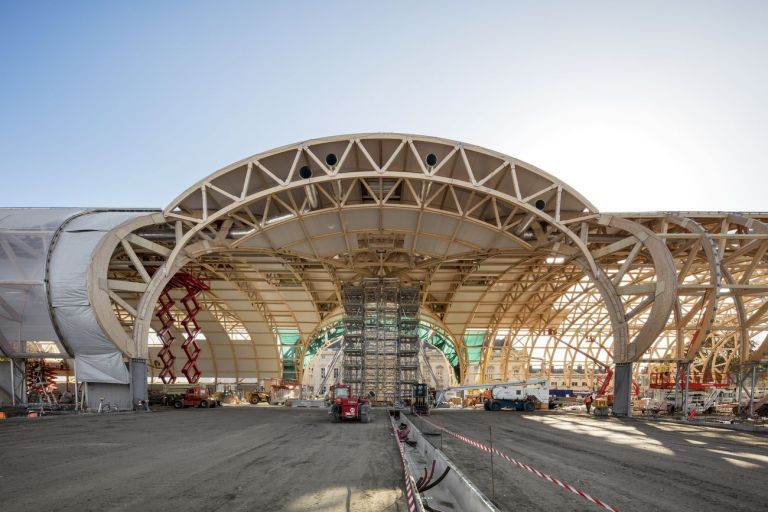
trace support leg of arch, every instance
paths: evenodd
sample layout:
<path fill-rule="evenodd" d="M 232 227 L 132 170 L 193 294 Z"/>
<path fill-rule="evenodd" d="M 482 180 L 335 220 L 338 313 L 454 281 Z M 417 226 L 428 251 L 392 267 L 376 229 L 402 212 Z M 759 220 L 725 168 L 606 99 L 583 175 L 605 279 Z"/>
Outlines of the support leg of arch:
<path fill-rule="evenodd" d="M 147 369 L 147 359 L 130 358 L 130 385 L 133 409 L 137 409 L 139 402 L 146 405 L 148 398 Z"/>
<path fill-rule="evenodd" d="M 632 362 L 626 363 L 617 363 L 615 367 L 614 380 L 614 398 L 612 411 L 615 416 L 631 416 L 632 411 L 631 404 L 632 375 L 633 369 Z"/>

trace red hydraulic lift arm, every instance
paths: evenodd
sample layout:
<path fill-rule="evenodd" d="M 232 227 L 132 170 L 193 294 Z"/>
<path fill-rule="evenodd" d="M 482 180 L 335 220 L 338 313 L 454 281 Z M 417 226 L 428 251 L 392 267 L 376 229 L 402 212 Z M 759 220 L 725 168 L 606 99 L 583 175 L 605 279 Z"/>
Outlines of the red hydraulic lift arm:
<path fill-rule="evenodd" d="M 549 335 L 559 342 L 583 355 L 590 360 L 601 367 L 606 372 L 604 381 L 597 392 L 597 396 L 604 396 L 612 380 L 614 372 L 610 366 L 578 347 L 556 335 L 556 331 L 553 329 L 548 329 L 548 335 Z M 632 381 L 633 391 L 634 395 L 639 395 L 639 385 L 634 380 Z M 612 359 L 613 356 L 612 352 L 604 347 L 602 347 Z"/>

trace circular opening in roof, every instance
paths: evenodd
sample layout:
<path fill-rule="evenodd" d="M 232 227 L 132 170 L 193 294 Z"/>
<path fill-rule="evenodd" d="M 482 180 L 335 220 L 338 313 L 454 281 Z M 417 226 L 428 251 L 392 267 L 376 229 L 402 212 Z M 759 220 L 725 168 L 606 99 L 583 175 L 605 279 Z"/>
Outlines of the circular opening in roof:
<path fill-rule="evenodd" d="M 299 176 L 303 179 L 307 179 L 311 177 L 312 175 L 312 171 L 309 166 L 304 166 L 300 168 L 299 172 Z"/>
<path fill-rule="evenodd" d="M 546 203 L 544 200 L 540 199 L 535 202 L 535 207 L 540 210 L 542 210 L 546 207 Z"/>
<path fill-rule="evenodd" d="M 328 153 L 330 154 L 326 155 L 325 160 L 326 164 L 332 167 L 332 166 L 336 165 L 337 161 L 338 161 L 336 155 L 332 153 Z"/>
<path fill-rule="evenodd" d="M 437 163 L 437 157 L 435 154 L 431 153 L 426 156 L 426 164 L 430 167 L 434 167 Z"/>

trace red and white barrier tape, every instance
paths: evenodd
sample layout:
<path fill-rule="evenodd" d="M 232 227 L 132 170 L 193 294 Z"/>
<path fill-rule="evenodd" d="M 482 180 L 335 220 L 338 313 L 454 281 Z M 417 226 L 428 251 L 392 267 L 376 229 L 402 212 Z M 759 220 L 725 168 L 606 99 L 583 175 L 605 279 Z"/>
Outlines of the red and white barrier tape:
<path fill-rule="evenodd" d="M 569 484 L 544 473 L 513 458 L 497 449 L 478 442 L 460 434 L 453 432 L 421 417 L 423 421 L 444 432 L 474 447 L 489 453 L 492 452 L 505 460 L 562 488 L 580 496 L 610 512 L 618 512 L 617 510 L 600 500 Z"/>
<path fill-rule="evenodd" d="M 417 506 L 416 500 L 416 496 L 414 492 L 412 480 L 408 467 L 403 447 L 402 446 L 402 442 L 399 438 L 397 428 L 391 417 L 390 419 L 393 427 L 393 431 L 400 454 L 404 469 L 404 475 L 406 491 L 406 496 L 409 512 L 418 512 L 423 509 Z"/>

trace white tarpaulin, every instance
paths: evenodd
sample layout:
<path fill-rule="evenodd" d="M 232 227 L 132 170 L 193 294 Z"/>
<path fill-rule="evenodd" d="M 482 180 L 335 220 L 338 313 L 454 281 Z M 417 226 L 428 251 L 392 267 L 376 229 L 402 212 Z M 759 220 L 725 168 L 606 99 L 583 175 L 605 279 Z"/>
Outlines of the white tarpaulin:
<path fill-rule="evenodd" d="M 93 212 L 76 217 L 65 225 L 54 247 L 49 269 L 50 281 L 51 304 L 59 331 L 73 351 L 75 356 L 78 380 L 92 382 L 127 384 L 129 380 L 129 373 L 122 359 L 122 354 L 103 332 L 97 321 L 88 297 L 88 274 L 93 250 L 108 231 L 125 221 L 142 214 L 135 212 Z"/>
<path fill-rule="evenodd" d="M 0 350 L 8 356 L 20 357 L 36 352 L 27 342 L 56 342 L 60 353 L 65 353 L 52 322 L 45 282 L 47 261 L 50 244 L 58 228 L 69 218 L 83 211 L 82 209 L 64 208 L 21 208 L 17 209 L 0 209 Z"/>
<path fill-rule="evenodd" d="M 30 357 L 36 355 L 29 348 L 31 342 L 56 342 L 61 356 L 75 356 L 78 381 L 124 384 L 129 383 L 129 375 L 121 353 L 106 336 L 98 324 L 88 298 L 88 272 L 93 251 L 107 232 L 128 219 L 147 214 L 139 211 L 92 211 L 68 208 L 35 209 L 0 209 L 0 351 L 11 357 Z"/>

